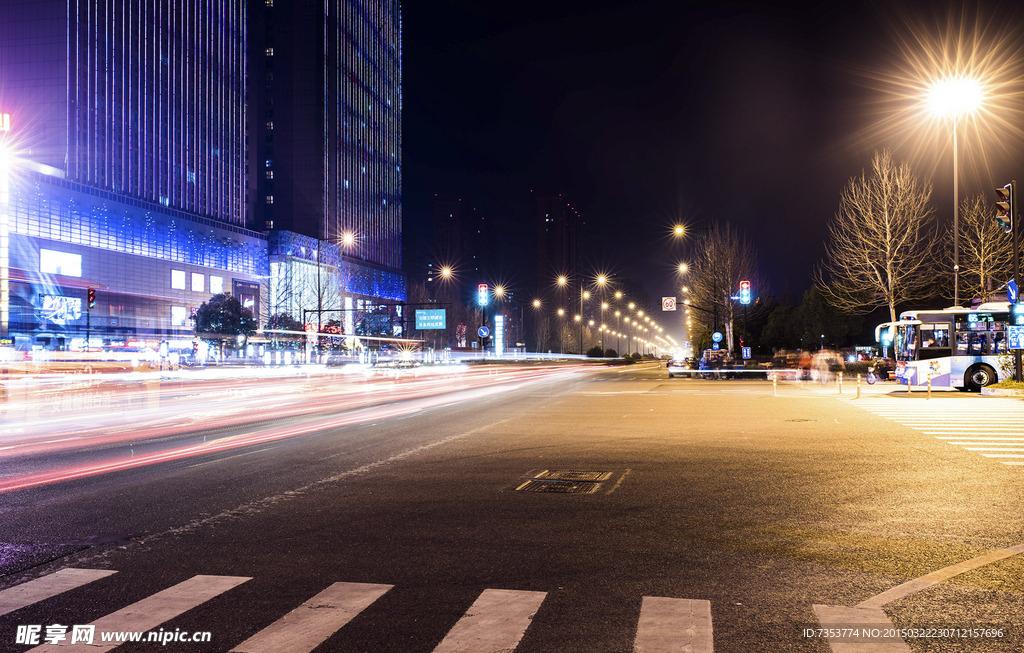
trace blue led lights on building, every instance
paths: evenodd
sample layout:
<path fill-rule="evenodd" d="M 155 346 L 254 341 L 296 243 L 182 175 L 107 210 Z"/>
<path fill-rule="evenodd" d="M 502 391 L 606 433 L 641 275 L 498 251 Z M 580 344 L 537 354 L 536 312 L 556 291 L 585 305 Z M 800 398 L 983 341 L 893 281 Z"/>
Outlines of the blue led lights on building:
<path fill-rule="evenodd" d="M 261 326 L 277 311 L 299 317 L 331 295 L 346 312 L 346 333 L 358 312 L 405 299 L 405 280 L 401 272 L 401 30 L 398 0 L 332 0 L 275 7 L 274 0 L 136 0 L 127 4 L 88 0 L 5 0 L 0 17 L 0 113 L 10 114 L 21 165 L 10 178 L 10 329 L 18 348 L 64 348 L 83 335 L 87 318 L 91 336 L 107 339 L 193 337 L 191 314 L 214 293 L 231 292 L 254 310 Z M 87 314 L 82 308 L 88 288 L 97 290 L 96 306 Z M 304 288 L 313 280 L 319 285 L 315 302 Z"/>

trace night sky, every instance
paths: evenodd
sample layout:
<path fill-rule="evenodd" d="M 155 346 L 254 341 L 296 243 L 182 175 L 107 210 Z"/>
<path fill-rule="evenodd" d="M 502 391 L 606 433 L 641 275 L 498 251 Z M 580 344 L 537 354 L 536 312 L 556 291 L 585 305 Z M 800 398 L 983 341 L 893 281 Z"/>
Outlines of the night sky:
<path fill-rule="evenodd" d="M 843 184 L 867 166 L 875 149 L 888 148 L 934 185 L 932 203 L 940 220 L 951 220 L 953 200 L 950 124 L 920 117 L 913 95 L 921 67 L 907 63 L 956 51 L 964 62 L 973 46 L 1001 96 L 984 125 L 965 126 L 960 133 L 960 195 L 988 193 L 1014 176 L 1024 178 L 1020 112 L 1022 13 L 1018 3 L 832 3 L 734 2 L 555 2 L 540 3 L 418 2 L 404 4 L 403 208 L 405 231 L 419 242 L 430 237 L 434 193 L 456 194 L 496 222 L 503 236 L 493 253 L 501 278 L 528 293 L 531 275 L 517 252 L 533 251 L 530 189 L 563 191 L 587 222 L 583 261 L 586 271 L 609 271 L 635 293 L 644 292 L 653 300 L 672 292 L 677 262 L 686 258 L 685 248 L 668 236 L 671 226 L 680 221 L 697 227 L 724 220 L 744 230 L 756 245 L 769 287 L 757 293 L 799 297 L 811 284 L 810 270 L 824 254 L 823 242 Z M 951 25 L 961 36 L 949 39 Z"/>

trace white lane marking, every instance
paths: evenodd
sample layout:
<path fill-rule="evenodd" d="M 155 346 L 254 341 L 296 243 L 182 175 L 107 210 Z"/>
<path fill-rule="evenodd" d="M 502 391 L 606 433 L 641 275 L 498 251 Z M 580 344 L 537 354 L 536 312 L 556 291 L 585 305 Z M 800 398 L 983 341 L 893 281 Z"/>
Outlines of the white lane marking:
<path fill-rule="evenodd" d="M 78 643 L 73 645 L 47 644 L 30 649 L 29 653 L 102 653 L 118 646 L 124 642 L 99 642 L 101 632 L 149 631 L 163 623 L 251 579 L 247 577 L 198 575 L 92 622 L 96 631 L 94 644 Z"/>
<path fill-rule="evenodd" d="M 1024 454 L 995 453 L 981 453 L 980 455 L 991 458 L 1024 458 Z"/>
<path fill-rule="evenodd" d="M 936 439 L 945 440 L 954 440 L 961 441 L 966 440 L 997 441 L 1024 442 L 1024 438 L 1000 437 L 968 436 L 936 436 Z"/>
<path fill-rule="evenodd" d="M 690 653 L 713 653 L 712 619 L 710 601 L 702 600 L 643 596 L 638 626 L 633 649 L 634 653 L 673 653 L 683 651 Z"/>
<path fill-rule="evenodd" d="M 65 568 L 47 575 L 15 586 L 0 592 L 0 616 L 8 613 L 116 573 L 116 571 L 109 570 Z"/>
<path fill-rule="evenodd" d="M 881 640 L 880 638 L 864 637 L 863 632 L 877 629 L 883 631 L 894 628 L 884 611 L 880 608 L 814 605 L 813 609 L 822 628 L 837 631 L 837 637 L 829 637 L 829 647 L 833 653 L 910 653 L 911 650 L 902 639 L 893 639 Z M 856 631 L 857 637 L 850 636 Z"/>
<path fill-rule="evenodd" d="M 486 589 L 435 649 L 433 653 L 491 653 L 513 651 L 520 641 L 545 597 L 546 592 Z"/>
<path fill-rule="evenodd" d="M 232 649 L 232 653 L 307 653 L 315 648 L 390 589 L 391 585 L 339 582 L 332 585 L 251 637 Z"/>
<path fill-rule="evenodd" d="M 1017 452 L 1024 453 L 1024 449 L 1001 449 L 997 447 L 966 447 L 966 450 L 971 451 L 977 451 L 979 452 L 988 451 Z"/>
<path fill-rule="evenodd" d="M 626 477 L 631 471 L 631 469 L 627 468 L 614 485 L 607 493 L 609 495 L 615 492 L 621 485 Z"/>
<path fill-rule="evenodd" d="M 1024 552 L 1024 543 L 1002 549 L 991 551 L 982 555 L 932 572 L 919 578 L 908 581 L 858 604 L 858 607 L 871 608 L 880 608 L 888 603 L 928 588 L 951 577 L 961 574 Z"/>
<path fill-rule="evenodd" d="M 969 431 L 976 437 L 992 436 L 997 437 L 1011 437 L 1015 435 L 1019 437 L 1024 434 L 1021 429 L 996 430 L 992 429 L 980 429 L 970 428 Z M 963 432 L 965 428 L 947 427 L 936 425 L 937 426 L 913 427 L 929 434 L 946 434 Z"/>

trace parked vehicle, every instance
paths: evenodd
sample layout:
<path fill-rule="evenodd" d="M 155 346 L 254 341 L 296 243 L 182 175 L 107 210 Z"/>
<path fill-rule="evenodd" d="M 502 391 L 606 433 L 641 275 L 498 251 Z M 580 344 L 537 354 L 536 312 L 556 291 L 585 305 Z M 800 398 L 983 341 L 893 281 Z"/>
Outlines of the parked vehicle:
<path fill-rule="evenodd" d="M 668 361 L 668 377 L 673 378 L 676 376 L 686 376 L 691 377 L 696 374 L 697 362 L 693 357 L 682 357 L 680 358 L 674 358 Z"/>

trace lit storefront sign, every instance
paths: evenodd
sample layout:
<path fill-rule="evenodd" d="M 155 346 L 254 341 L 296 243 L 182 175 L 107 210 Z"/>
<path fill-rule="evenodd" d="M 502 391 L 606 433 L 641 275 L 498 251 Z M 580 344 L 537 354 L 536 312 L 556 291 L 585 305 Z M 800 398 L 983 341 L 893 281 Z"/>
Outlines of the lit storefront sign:
<path fill-rule="evenodd" d="M 42 295 L 42 314 L 44 319 L 58 325 L 65 325 L 70 321 L 74 321 L 80 319 L 82 315 L 82 302 L 81 298 L 52 295 Z"/>

